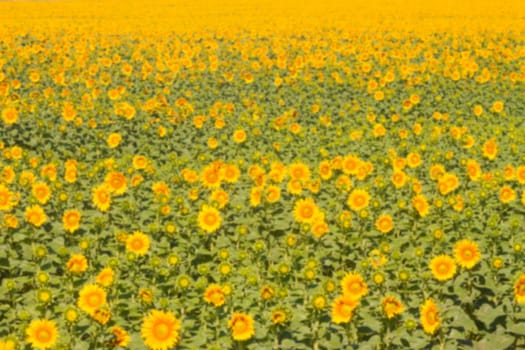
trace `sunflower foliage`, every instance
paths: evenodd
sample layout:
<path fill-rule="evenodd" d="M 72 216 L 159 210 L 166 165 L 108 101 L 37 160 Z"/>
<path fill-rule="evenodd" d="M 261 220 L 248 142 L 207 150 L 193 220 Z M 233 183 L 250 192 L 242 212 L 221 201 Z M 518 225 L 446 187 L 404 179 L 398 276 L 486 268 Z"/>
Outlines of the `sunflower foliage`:
<path fill-rule="evenodd" d="M 525 45 L 522 1 L 509 0 L 504 7 L 489 1 L 457 1 L 451 9 L 436 1 L 413 2 L 372 0 L 361 4 L 345 1 L 258 3 L 238 0 L 152 1 L 59 1 L 0 2 L 0 336 L 0 349 L 388 349 L 516 349 L 525 347 L 525 272 L 523 247 L 525 235 Z"/>

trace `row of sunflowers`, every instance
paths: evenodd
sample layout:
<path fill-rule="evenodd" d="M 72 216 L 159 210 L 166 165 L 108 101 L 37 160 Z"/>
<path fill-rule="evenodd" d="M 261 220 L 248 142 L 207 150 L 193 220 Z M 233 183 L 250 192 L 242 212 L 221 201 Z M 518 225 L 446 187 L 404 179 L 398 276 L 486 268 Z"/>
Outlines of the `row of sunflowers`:
<path fill-rule="evenodd" d="M 367 2 L 353 12 L 351 3 L 332 0 L 324 4 L 300 4 L 292 0 L 259 8 L 246 1 L 184 3 L 156 0 L 156 6 L 113 0 L 96 5 L 80 0 L 64 2 L 0 2 L 0 350 L 7 349 L 354 349 L 516 349 L 525 347 L 525 271 L 524 260 L 525 194 L 525 52 L 520 3 L 511 1 L 503 10 L 481 0 L 475 10 L 460 0 L 452 17 L 440 6 L 418 4 L 408 10 L 400 0 Z M 397 21 L 398 10 L 404 12 L 407 23 Z"/>

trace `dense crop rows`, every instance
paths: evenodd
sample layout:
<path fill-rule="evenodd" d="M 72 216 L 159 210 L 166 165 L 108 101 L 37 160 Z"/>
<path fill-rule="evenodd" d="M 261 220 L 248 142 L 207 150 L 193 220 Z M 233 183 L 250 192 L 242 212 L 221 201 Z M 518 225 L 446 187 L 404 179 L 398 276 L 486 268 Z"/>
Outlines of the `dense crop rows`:
<path fill-rule="evenodd" d="M 518 17 L 493 17 L 482 31 L 474 16 L 456 17 L 453 33 L 438 30 L 447 19 L 435 19 L 436 29 L 413 14 L 414 26 L 395 28 L 395 21 L 387 21 L 374 30 L 359 21 L 356 29 L 331 13 L 309 17 L 320 8 L 306 6 L 302 17 L 286 20 L 287 11 L 269 6 L 259 18 L 251 7 L 237 3 L 235 21 L 218 6 L 203 10 L 208 15 L 192 28 L 184 16 L 171 28 L 167 19 L 139 24 L 140 8 L 126 9 L 114 24 L 104 11 L 79 2 L 64 3 L 63 7 L 87 13 L 61 16 L 60 3 L 3 3 L 0 44 L 0 349 L 106 349 L 118 347 L 134 349 L 337 349 L 348 348 L 365 349 L 514 349 L 525 346 L 525 272 L 523 247 L 525 235 L 525 46 L 520 26 L 511 31 L 502 24 Z M 217 13 L 217 20 L 204 29 L 209 13 Z M 243 26 L 241 15 L 256 19 Z"/>

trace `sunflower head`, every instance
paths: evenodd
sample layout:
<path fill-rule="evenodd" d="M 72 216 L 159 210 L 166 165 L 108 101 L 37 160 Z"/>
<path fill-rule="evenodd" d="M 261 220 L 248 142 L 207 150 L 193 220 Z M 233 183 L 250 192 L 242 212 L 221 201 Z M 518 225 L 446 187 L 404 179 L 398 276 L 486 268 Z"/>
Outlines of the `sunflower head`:
<path fill-rule="evenodd" d="M 393 296 L 387 296 L 382 299 L 382 304 L 383 310 L 388 319 L 390 319 L 403 312 L 404 311 L 404 307 L 400 300 L 397 298 Z"/>
<path fill-rule="evenodd" d="M 427 299 L 424 303 L 420 308 L 420 319 L 425 333 L 433 335 L 436 332 L 440 325 L 440 321 L 439 312 L 438 308 L 433 299 Z"/>
<path fill-rule="evenodd" d="M 342 323 L 346 323 L 350 322 L 352 318 L 353 312 L 358 305 L 359 301 L 353 298 L 343 295 L 335 299 L 332 305 L 331 316 L 333 322 L 338 324 Z"/>
<path fill-rule="evenodd" d="M 360 211 L 368 206 L 370 199 L 370 195 L 366 190 L 360 189 L 354 189 L 350 194 L 348 198 L 347 203 L 350 208 L 355 211 Z"/>
<path fill-rule="evenodd" d="M 168 311 L 152 310 L 143 320 L 141 328 L 141 335 L 143 340 L 148 349 L 157 350 L 165 350 L 173 348 L 179 341 L 180 336 L 181 322 L 176 318 L 174 314 Z"/>
<path fill-rule="evenodd" d="M 469 269 L 471 269 L 476 265 L 477 265 L 481 258 L 481 255 L 477 244 L 469 239 L 464 239 L 457 242 L 454 247 L 454 257 L 459 266 Z"/>
<path fill-rule="evenodd" d="M 518 279 L 515 284 L 514 287 L 514 291 L 516 302 L 520 304 L 525 304 L 525 274 L 522 274 Z"/>
<path fill-rule="evenodd" d="M 430 263 L 430 268 L 434 277 L 435 278 L 440 281 L 446 281 L 452 279 L 456 273 L 457 268 L 454 259 L 447 255 L 440 255 L 433 258 Z"/>
<path fill-rule="evenodd" d="M 83 287 L 79 292 L 78 305 L 79 308 L 86 313 L 92 316 L 94 315 L 96 310 L 97 310 L 106 304 L 106 293 L 104 289 L 95 284 L 88 284 Z"/>
<path fill-rule="evenodd" d="M 204 205 L 198 215 L 198 224 L 200 228 L 208 233 L 213 233 L 219 229 L 221 225 L 222 219 L 218 210 L 210 205 Z"/>
<path fill-rule="evenodd" d="M 358 300 L 363 296 L 367 294 L 368 290 L 367 285 L 364 281 L 363 277 L 358 273 L 348 272 L 344 277 L 341 282 L 343 293 L 346 297 L 351 298 Z"/>
<path fill-rule="evenodd" d="M 228 324 L 231 329 L 233 339 L 239 341 L 244 341 L 252 338 L 255 334 L 254 326 L 254 322 L 253 317 L 245 313 L 239 312 L 235 312 L 229 320 Z"/>
<path fill-rule="evenodd" d="M 26 330 L 26 341 L 31 344 L 33 348 L 43 350 L 48 349 L 52 347 L 56 344 L 58 337 L 58 330 L 57 325 L 55 321 L 44 319 L 39 320 L 33 320 L 29 325 Z"/>

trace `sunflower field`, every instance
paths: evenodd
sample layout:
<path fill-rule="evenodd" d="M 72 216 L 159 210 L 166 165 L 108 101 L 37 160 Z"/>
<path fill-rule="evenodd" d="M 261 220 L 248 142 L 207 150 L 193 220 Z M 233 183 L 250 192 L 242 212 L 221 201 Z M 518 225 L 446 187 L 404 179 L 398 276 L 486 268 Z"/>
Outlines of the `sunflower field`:
<path fill-rule="evenodd" d="M 27 349 L 188 349 L 366 349 L 525 349 L 525 5 L 519 0 L 488 1 L 312 0 L 267 0 L 41 1 L 0 1 L 0 350 Z"/>

